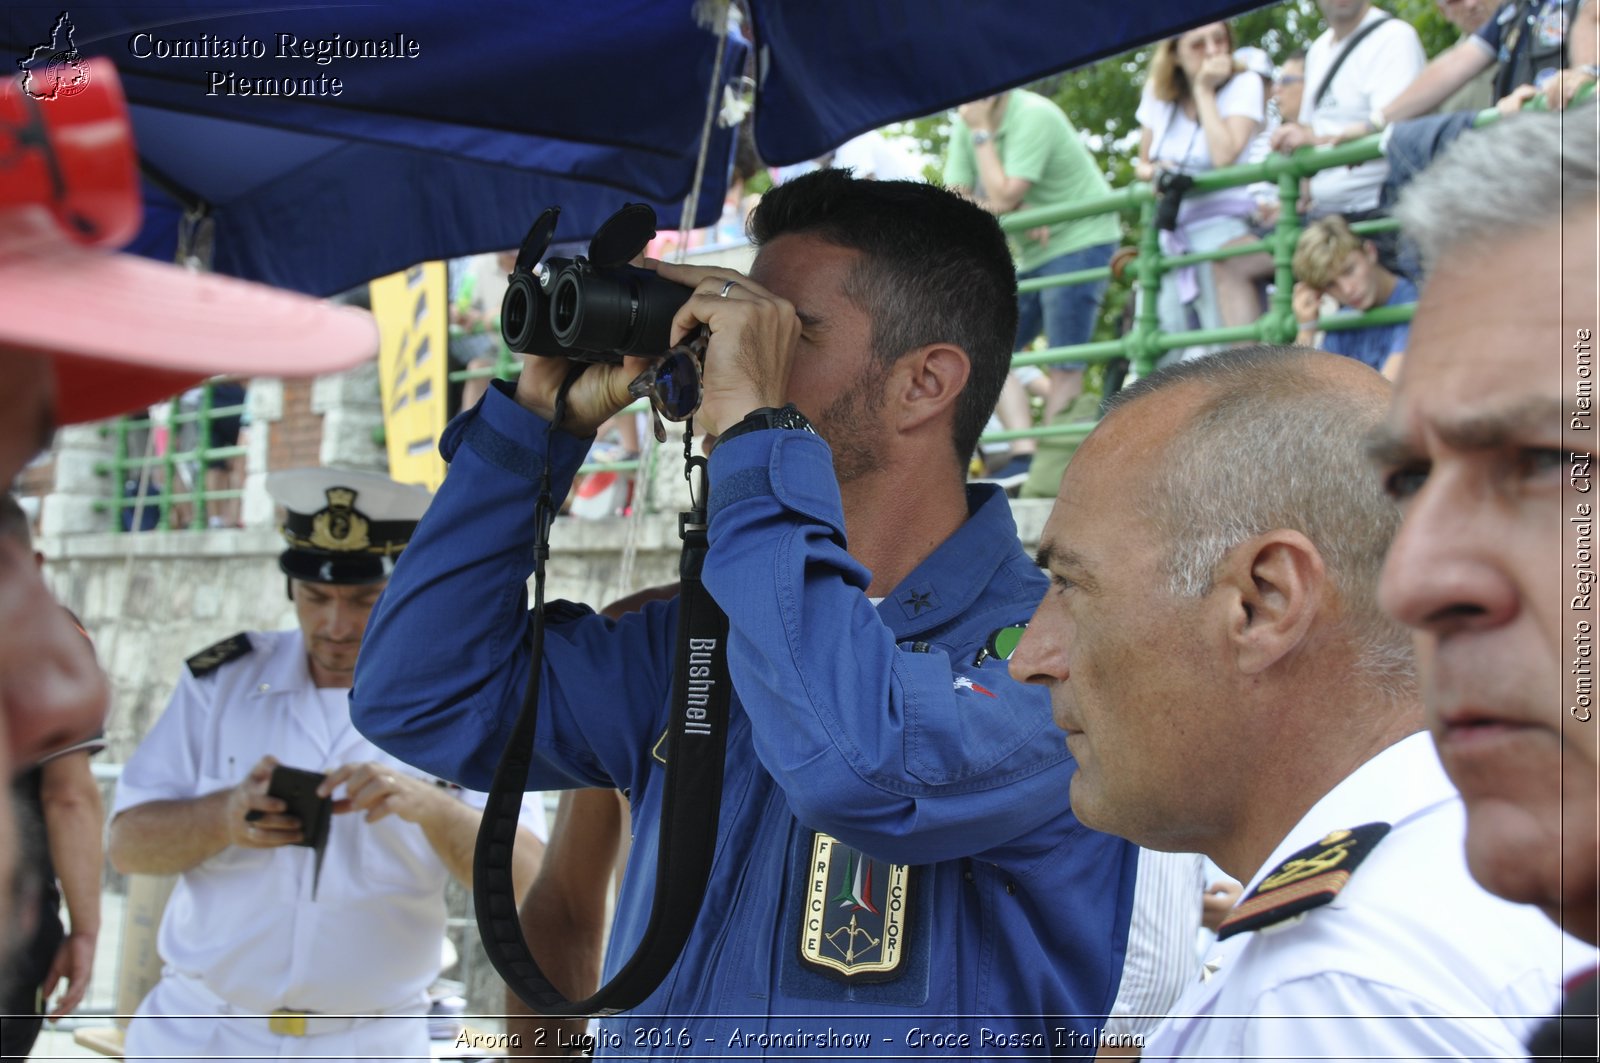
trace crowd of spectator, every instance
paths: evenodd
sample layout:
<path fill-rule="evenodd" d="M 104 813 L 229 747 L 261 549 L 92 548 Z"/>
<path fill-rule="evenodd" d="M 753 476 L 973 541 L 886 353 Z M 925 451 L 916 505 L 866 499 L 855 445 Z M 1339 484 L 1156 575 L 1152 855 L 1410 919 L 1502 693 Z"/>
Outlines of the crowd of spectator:
<path fill-rule="evenodd" d="M 1377 329 L 1312 327 L 1328 314 L 1412 303 L 1418 268 L 1391 230 L 1358 241 L 1348 226 L 1386 217 L 1401 187 L 1491 105 L 1508 114 L 1541 92 L 1557 108 L 1596 78 L 1596 12 L 1574 0 L 1438 0 L 1439 12 L 1461 35 L 1458 43 L 1428 63 L 1416 28 L 1367 0 L 1317 0 L 1326 28 L 1310 41 L 1277 40 L 1277 63 L 1257 42 L 1238 40 L 1230 23 L 1209 23 L 1154 45 L 1132 122 L 1139 130 L 1134 176 L 1155 186 L 1165 206 L 1157 215 L 1163 255 L 1208 252 L 1255 242 L 1270 235 L 1281 213 L 1278 186 L 1266 181 L 1204 193 L 1187 192 L 1196 174 L 1381 132 L 1383 157 L 1356 165 L 1325 168 L 1303 182 L 1296 210 L 1307 234 L 1297 249 L 1293 306 L 1300 341 L 1396 372 L 1406 333 L 1403 323 Z M 1082 128 L 1055 103 L 1032 91 L 1017 89 L 963 104 L 951 116 L 946 154 L 937 166 L 923 166 L 902 141 L 871 131 L 816 160 L 763 173 L 746 146 L 735 173 L 736 191 L 714 235 L 690 243 L 736 239 L 757 195 L 745 193 L 753 173 L 763 189 L 821 167 L 851 168 L 860 177 L 905 178 L 938 171 L 944 183 L 999 216 L 1093 200 L 1111 190 Z M 1163 333 L 1247 326 L 1267 311 L 1275 274 L 1269 250 L 1171 269 L 1162 276 L 1156 313 Z M 1107 267 L 1122 237 L 1115 213 L 1052 222 L 1011 234 L 1019 281 Z M 1016 367 L 1008 377 L 989 428 L 1011 431 L 1081 418 L 1087 363 L 1064 355 L 1044 368 Z M 1090 341 L 1099 324 L 1107 283 L 1104 279 L 1022 292 L 1015 349 L 1072 347 Z M 1040 442 L 1027 436 L 988 446 L 974 458 L 973 473 L 1012 489 L 1025 481 Z M 1172 351 L 1162 365 L 1218 350 L 1211 344 Z M 1037 479 L 1052 492 L 1059 464 Z M 1361 276 L 1335 283 L 1346 267 Z M 1359 243 L 1366 267 L 1351 257 Z"/>
<path fill-rule="evenodd" d="M 1153 184 L 1159 196 L 1158 224 L 1163 255 L 1205 252 L 1255 242 L 1280 221 L 1277 185 L 1263 182 L 1200 193 L 1189 191 L 1195 176 L 1216 169 L 1382 132 L 1382 156 L 1364 163 L 1324 168 L 1304 181 L 1296 207 L 1305 232 L 1295 250 L 1293 307 L 1300 342 L 1359 359 L 1392 375 L 1407 338 L 1404 324 L 1320 330 L 1324 312 L 1358 312 L 1415 301 L 1418 266 L 1391 229 L 1363 241 L 1349 226 L 1385 217 L 1401 188 L 1492 104 L 1509 114 L 1540 93 L 1557 109 L 1595 79 L 1595 7 L 1568 0 L 1511 0 L 1496 7 L 1481 0 L 1439 0 L 1440 13 L 1461 33 L 1461 41 L 1428 63 L 1416 28 L 1366 0 L 1317 0 L 1326 27 L 1314 40 L 1290 44 L 1277 67 L 1256 43 L 1236 40 L 1229 23 L 1204 24 L 1154 46 L 1134 118 L 1139 131 L 1135 177 Z M 998 214 L 1081 201 L 1103 191 L 1070 116 L 1047 115 L 1048 102 L 1016 90 L 962 107 L 952 124 L 943 180 Z M 1163 273 L 1156 312 L 1163 333 L 1248 325 L 1267 311 L 1274 264 L 1266 250 L 1172 269 Z M 1011 235 L 1021 279 L 1102 265 L 1109 214 Z M 1044 301 L 1043 335 L 1049 349 L 1086 341 L 1094 330 L 1103 283 L 1023 293 L 1017 350 L 1034 346 L 1042 328 L 1032 308 Z M 1040 420 L 1051 424 L 1081 391 L 1083 363 L 1062 361 L 1042 390 Z M 1009 487 L 1021 482 L 1036 443 L 1031 439 L 1012 441 L 990 476 Z M 1029 424 L 1020 377 L 1014 373 L 999 407 L 999 426 L 1014 429 Z M 1218 350 L 1214 345 L 1172 350 L 1162 365 Z M 1072 330 L 1052 325 L 1050 306 L 1073 307 Z M 1008 103 L 1029 120 L 1005 119 Z"/>
<path fill-rule="evenodd" d="M 1386 217 L 1401 187 L 1488 106 L 1513 110 L 1541 91 L 1558 107 L 1595 78 L 1595 13 L 1573 0 L 1438 0 L 1439 13 L 1461 34 L 1458 43 L 1428 63 L 1416 28 L 1367 0 L 1317 0 L 1326 27 L 1309 41 L 1276 40 L 1277 61 L 1255 41 L 1239 40 L 1228 22 L 1206 24 L 1154 45 L 1131 123 L 1139 130 L 1133 176 L 1155 186 L 1165 203 L 1157 218 L 1163 255 L 1217 251 L 1267 238 L 1281 219 L 1278 186 L 1266 181 L 1203 193 L 1187 192 L 1193 177 L 1209 171 L 1382 131 L 1382 157 L 1356 165 L 1325 168 L 1303 182 L 1296 212 L 1324 249 L 1318 254 L 1299 244 L 1292 304 L 1299 341 L 1396 371 L 1405 336 L 1404 324 L 1375 329 L 1310 327 L 1333 313 L 1411 304 L 1418 271 L 1391 230 L 1360 241 L 1371 268 L 1343 260 L 1355 249 L 1349 225 Z M 929 173 L 999 216 L 1092 200 L 1112 190 L 1082 128 L 1054 102 L 1032 91 L 1017 89 L 963 104 L 952 114 L 944 158 L 929 166 L 900 139 L 869 131 L 815 161 L 763 171 L 748 138 L 743 138 L 726 210 L 715 227 L 689 235 L 689 248 L 742 241 L 744 222 L 763 190 L 821 167 L 850 168 L 858 177 L 914 179 Z M 1262 250 L 1169 270 L 1162 276 L 1156 312 L 1162 333 L 1247 326 L 1267 311 L 1275 277 L 1272 253 Z M 1107 267 L 1124 236 L 1110 212 L 1037 226 L 1011 236 L 1020 281 Z M 1013 431 L 1083 419 L 1086 362 L 1065 355 L 1042 368 L 1017 367 L 1009 374 L 989 428 Z M 1066 348 L 1089 342 L 1100 324 L 1106 279 L 1022 292 L 1015 350 Z M 1041 442 L 1029 435 L 986 446 L 973 463 L 973 473 L 1013 490 L 1025 482 Z M 632 459 L 640 450 L 637 427 L 630 423 L 607 433 L 597 460 Z M 1364 291 L 1345 299 L 1334 281 L 1348 263 Z M 1172 350 L 1162 365 L 1221 349 L 1214 344 Z M 675 250 L 680 236 L 664 233 L 649 252 L 663 258 Z M 1038 494 L 1051 494 L 1061 466 L 1052 462 L 1040 477 Z M 470 383 L 460 406 L 471 406 L 482 393 L 483 383 Z M 626 500 L 592 510 L 607 515 L 624 510 Z M 495 360 L 480 354 L 469 365 L 486 371 Z"/>
<path fill-rule="evenodd" d="M 1571 0 L 1438 0 L 1439 13 L 1461 34 L 1458 43 L 1427 62 L 1417 29 L 1367 0 L 1317 0 L 1326 28 L 1311 41 L 1276 40 L 1278 63 L 1254 41 L 1237 40 L 1229 23 L 1209 23 L 1154 45 L 1132 119 L 1139 132 L 1133 175 L 1160 193 L 1160 245 L 1164 256 L 1215 251 L 1260 241 L 1280 222 L 1278 186 L 1264 181 L 1205 193 L 1187 191 L 1196 174 L 1380 132 L 1383 157 L 1356 165 L 1325 168 L 1304 181 L 1297 208 L 1304 231 L 1294 257 L 1296 341 L 1360 359 L 1392 375 L 1407 334 L 1403 324 L 1321 330 L 1328 316 L 1414 302 L 1418 269 L 1392 230 L 1359 240 L 1348 226 L 1386 216 L 1401 187 L 1471 125 L 1479 110 L 1498 104 L 1507 114 L 1541 92 L 1557 108 L 1596 78 L 1596 7 Z M 964 104 L 952 115 L 941 181 L 998 215 L 1085 202 L 1112 190 L 1074 117 L 1038 93 L 1017 89 Z M 1163 333 L 1248 326 L 1268 310 L 1276 273 L 1269 250 L 1170 269 L 1161 277 L 1156 314 Z M 914 178 L 934 170 L 898 139 L 871 131 L 808 163 L 765 171 L 749 138 L 743 136 L 724 215 L 713 228 L 688 235 L 689 248 L 742 242 L 745 220 L 763 190 L 820 167 L 851 168 L 859 177 Z M 1123 237 L 1116 214 L 1110 212 L 1038 226 L 1011 236 L 1020 281 L 1106 268 Z M 1006 379 L 990 428 L 1018 432 L 1036 425 L 1083 421 L 1086 362 L 1064 355 L 1043 368 L 1015 367 Z M 1100 324 L 1106 279 L 1021 293 L 1015 350 L 1071 348 L 1090 341 Z M 458 408 L 474 406 L 498 364 L 496 300 L 480 298 L 468 259 L 451 262 L 452 362 L 486 375 L 463 386 Z M 974 454 L 973 474 L 1027 494 L 1050 495 L 1062 464 L 1054 459 L 1024 487 L 1041 441 L 1026 434 Z M 600 517 L 628 512 L 634 487 L 627 473 L 607 472 L 587 480 L 574 511 Z M 622 417 L 603 430 L 595 461 L 629 461 L 642 451 L 636 420 Z M 188 490 L 202 474 L 206 491 L 238 489 L 241 460 L 210 461 L 204 472 L 179 462 L 174 490 Z M 207 507 L 212 526 L 237 526 L 238 500 L 224 497 Z M 212 420 L 212 447 L 238 438 L 238 417 Z M 1220 349 L 1213 344 L 1171 350 L 1163 365 Z M 653 258 L 673 254 L 681 236 L 666 232 L 650 248 Z M 175 528 L 189 524 L 193 505 L 180 501 L 168 520 Z M 213 405 L 243 401 L 231 391 L 214 395 Z"/>

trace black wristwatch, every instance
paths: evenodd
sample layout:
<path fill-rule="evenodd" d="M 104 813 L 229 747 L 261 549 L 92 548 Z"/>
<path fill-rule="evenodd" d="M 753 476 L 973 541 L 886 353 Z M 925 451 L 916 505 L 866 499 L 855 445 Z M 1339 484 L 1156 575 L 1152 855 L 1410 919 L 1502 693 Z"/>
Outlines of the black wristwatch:
<path fill-rule="evenodd" d="M 779 408 L 766 407 L 753 410 L 743 419 L 719 435 L 717 441 L 719 445 L 727 440 L 746 433 L 773 428 L 797 430 L 816 434 L 812 423 L 791 403 Z"/>

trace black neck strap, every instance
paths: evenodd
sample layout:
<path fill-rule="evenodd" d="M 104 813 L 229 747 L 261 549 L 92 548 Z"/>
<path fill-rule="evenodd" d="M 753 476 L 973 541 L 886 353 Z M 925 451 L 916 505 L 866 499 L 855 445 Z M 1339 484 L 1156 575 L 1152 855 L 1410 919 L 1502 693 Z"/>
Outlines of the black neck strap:
<path fill-rule="evenodd" d="M 1346 42 L 1343 48 L 1335 58 L 1326 75 L 1317 89 L 1313 102 L 1313 111 L 1319 105 L 1330 90 L 1335 77 L 1347 59 L 1362 41 L 1392 17 L 1384 14 L 1356 31 Z M 1285 121 L 1297 121 L 1299 116 L 1283 116 Z"/>
<path fill-rule="evenodd" d="M 677 642 L 653 905 L 648 925 L 633 955 L 613 979 L 588 998 L 573 1002 L 552 985 L 533 957 L 523 936 L 511 873 L 512 855 L 521 805 L 533 758 L 544 641 L 544 575 L 554 514 L 547 449 L 535 519 L 535 569 L 530 674 L 522 707 L 489 791 L 474 856 L 473 891 L 479 931 L 491 962 L 509 987 L 535 1013 L 550 1016 L 608 1015 L 638 1006 L 657 988 L 679 958 L 702 905 L 716 847 L 731 684 L 726 665 L 727 619 L 700 580 L 707 543 L 705 463 L 703 458 L 691 458 L 691 475 L 700 474 L 700 489 L 679 521 L 683 545 Z M 566 392 L 585 367 L 580 362 L 569 375 L 558 396 L 550 431 L 563 419 Z"/>

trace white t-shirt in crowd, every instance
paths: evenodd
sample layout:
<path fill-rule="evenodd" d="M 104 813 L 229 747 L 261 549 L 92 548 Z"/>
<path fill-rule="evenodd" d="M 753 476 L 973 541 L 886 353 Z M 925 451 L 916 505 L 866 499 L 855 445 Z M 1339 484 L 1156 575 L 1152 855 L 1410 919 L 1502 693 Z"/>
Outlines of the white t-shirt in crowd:
<path fill-rule="evenodd" d="M 925 180 L 924 161 L 909 149 L 902 140 L 892 140 L 879 131 L 869 131 L 846 142 L 837 149 L 831 163 L 834 168 L 852 168 L 856 177 L 869 177 L 879 180 Z"/>
<path fill-rule="evenodd" d="M 1299 121 L 1319 135 L 1330 135 L 1368 119 L 1375 108 L 1386 106 L 1412 83 L 1427 63 L 1417 32 L 1411 25 L 1376 8 L 1369 8 L 1360 25 L 1341 41 L 1335 42 L 1330 29 L 1319 36 L 1308 50 L 1305 62 L 1304 92 Z M 1376 209 L 1382 185 L 1388 174 L 1388 164 L 1382 158 L 1353 167 L 1338 167 L 1319 172 L 1311 178 L 1312 213 L 1318 215 Z M 1346 41 L 1363 27 L 1380 18 L 1389 20 L 1363 38 L 1336 72 L 1332 84 L 1319 105 L 1313 105 L 1323 82 Z"/>
<path fill-rule="evenodd" d="M 1215 169 L 1203 129 L 1197 121 L 1186 114 L 1180 104 L 1156 99 L 1147 81 L 1135 116 L 1140 125 L 1151 130 L 1151 161 L 1165 164 L 1167 169 L 1192 174 Z M 1234 75 L 1217 93 L 1217 108 L 1223 118 L 1243 116 L 1264 124 L 1264 91 L 1260 77 L 1247 72 Z M 1231 213 L 1244 217 L 1252 212 L 1253 202 L 1247 187 L 1238 187 L 1211 193 L 1204 197 L 1186 197 L 1179 219 L 1180 223 L 1196 202 L 1205 199 L 1208 213 Z M 1223 204 L 1236 206 L 1236 210 L 1222 210 Z M 1229 164 L 1245 161 L 1242 151 L 1240 157 Z"/>

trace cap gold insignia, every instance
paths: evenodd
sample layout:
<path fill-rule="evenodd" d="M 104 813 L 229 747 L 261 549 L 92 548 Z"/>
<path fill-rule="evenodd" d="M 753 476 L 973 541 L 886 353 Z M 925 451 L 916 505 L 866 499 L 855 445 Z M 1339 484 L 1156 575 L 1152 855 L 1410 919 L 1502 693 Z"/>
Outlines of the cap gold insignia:
<path fill-rule="evenodd" d="M 296 547 L 311 547 L 330 552 L 351 552 L 371 549 L 368 520 L 352 507 L 358 492 L 348 487 L 332 487 L 325 492 L 329 506 L 313 515 L 310 535 L 303 539 L 292 536 L 285 530 L 286 537 Z"/>

